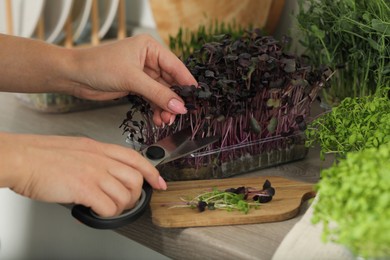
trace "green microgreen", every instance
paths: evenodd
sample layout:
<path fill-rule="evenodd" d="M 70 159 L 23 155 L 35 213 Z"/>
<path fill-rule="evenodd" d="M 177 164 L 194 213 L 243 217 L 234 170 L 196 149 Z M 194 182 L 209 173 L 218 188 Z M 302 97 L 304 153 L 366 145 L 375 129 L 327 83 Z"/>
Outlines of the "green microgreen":
<path fill-rule="evenodd" d="M 344 157 L 348 152 L 361 150 L 372 147 L 378 147 L 382 144 L 390 142 L 390 101 L 388 95 L 388 88 L 374 95 L 366 96 L 358 98 L 345 98 L 338 106 L 333 108 L 330 112 L 319 117 L 310 123 L 306 131 L 306 145 L 311 146 L 315 143 L 319 143 L 321 150 L 321 158 L 324 158 L 325 154 L 334 154 L 338 157 Z"/>
<path fill-rule="evenodd" d="M 240 24 L 238 24 L 234 21 L 230 23 L 220 22 L 216 20 L 208 25 L 207 26 L 203 24 L 199 25 L 197 29 L 193 31 L 180 27 L 177 34 L 169 37 L 169 46 L 172 51 L 176 53 L 177 56 L 184 60 L 188 58 L 194 51 L 201 48 L 204 43 L 215 41 L 227 34 L 236 39 L 241 36 L 244 32 L 244 28 L 242 28 Z"/>
<path fill-rule="evenodd" d="M 337 104 L 346 97 L 357 97 L 374 94 L 379 89 L 390 85 L 390 6 L 388 0 L 353 1 L 337 0 L 299 0 L 299 10 L 296 16 L 299 29 L 302 35 L 300 43 L 305 47 L 305 54 L 309 56 L 314 65 L 326 64 L 338 72 L 332 79 L 332 87 L 324 91 L 326 101 L 331 104 Z"/>
<path fill-rule="evenodd" d="M 219 190 L 215 187 L 210 191 L 204 192 L 192 198 L 187 199 L 181 198 L 184 204 L 177 204 L 170 207 L 171 208 L 180 208 L 187 207 L 196 209 L 200 212 L 207 210 L 215 210 L 217 209 L 231 211 L 235 210 L 240 211 L 246 214 L 252 209 L 257 209 L 261 203 L 266 203 L 270 202 L 275 194 L 275 189 L 271 185 L 270 181 L 266 180 L 261 190 L 248 187 L 231 188 L 224 190 Z"/>
<path fill-rule="evenodd" d="M 352 251 L 355 256 L 363 257 L 365 259 L 387 259 L 390 255 L 390 194 L 389 190 L 390 184 L 390 143 L 383 144 L 377 148 L 368 148 L 355 152 L 348 153 L 345 158 L 341 159 L 331 167 L 321 171 L 321 181 L 317 184 L 318 194 L 318 202 L 314 205 L 313 222 L 318 223 L 320 222 L 324 224 L 323 236 L 324 241 L 331 241 L 345 245 Z"/>

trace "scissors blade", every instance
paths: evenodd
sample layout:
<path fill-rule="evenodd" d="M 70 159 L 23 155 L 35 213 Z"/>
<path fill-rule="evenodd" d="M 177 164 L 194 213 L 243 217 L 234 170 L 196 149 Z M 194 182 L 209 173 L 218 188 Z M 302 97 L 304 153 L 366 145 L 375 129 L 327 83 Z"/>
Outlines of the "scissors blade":
<path fill-rule="evenodd" d="M 216 136 L 192 140 L 191 141 L 192 132 L 190 128 L 186 128 L 175 133 L 159 141 L 143 150 L 142 153 L 154 166 L 172 161 L 179 158 L 187 155 L 202 148 L 206 147 L 220 139 Z"/>
<path fill-rule="evenodd" d="M 169 162 L 185 156 L 190 154 L 196 151 L 206 147 L 215 142 L 219 140 L 221 138 L 218 136 L 213 136 L 209 137 L 201 138 L 193 140 L 189 140 L 184 143 L 180 146 L 173 152 L 170 155 L 170 156 L 163 160 L 160 164 L 168 163 Z"/>
<path fill-rule="evenodd" d="M 156 145 L 164 148 L 167 154 L 167 156 L 171 154 L 176 150 L 178 149 L 178 147 L 182 145 L 192 137 L 192 133 L 191 128 L 186 128 L 184 129 L 179 131 L 165 138 L 158 141 L 154 144 L 152 145 Z"/>

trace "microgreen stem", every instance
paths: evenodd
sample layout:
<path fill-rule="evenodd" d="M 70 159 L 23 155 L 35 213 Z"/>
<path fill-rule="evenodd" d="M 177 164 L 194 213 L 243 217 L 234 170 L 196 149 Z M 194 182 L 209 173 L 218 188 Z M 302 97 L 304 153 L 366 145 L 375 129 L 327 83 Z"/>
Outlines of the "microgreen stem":
<path fill-rule="evenodd" d="M 180 116 L 173 124 L 162 129 L 153 126 L 153 112 L 149 104 L 139 97 L 131 97 L 131 112 L 137 111 L 143 114 L 142 121 L 146 121 L 147 127 L 141 131 L 143 138 L 133 138 L 134 142 L 141 140 L 140 146 L 150 145 L 154 142 L 184 128 L 191 127 L 193 139 L 219 135 L 221 140 L 209 146 L 203 151 L 214 151 L 214 154 L 209 153 L 207 157 L 186 157 L 173 162 L 175 166 L 192 168 L 209 167 L 218 171 L 231 161 L 256 156 L 266 155 L 274 151 L 278 152 L 287 147 L 303 143 L 303 139 L 299 135 L 306 126 L 305 119 L 310 115 L 310 108 L 321 88 L 327 86 L 327 82 L 332 72 L 325 67 L 317 68 L 312 67 L 304 57 L 297 57 L 283 52 L 284 43 L 276 40 L 272 37 L 263 35 L 257 30 L 251 30 L 237 38 L 233 38 L 228 35 L 218 36 L 219 40 L 207 42 L 192 53 L 184 63 L 199 83 L 199 86 L 171 86 L 172 90 L 182 97 L 189 112 Z M 124 126 L 125 130 L 130 130 L 135 125 L 141 125 L 137 120 L 127 120 Z M 270 137 L 275 137 L 272 141 L 266 142 Z M 300 118 L 300 126 L 296 121 Z"/>

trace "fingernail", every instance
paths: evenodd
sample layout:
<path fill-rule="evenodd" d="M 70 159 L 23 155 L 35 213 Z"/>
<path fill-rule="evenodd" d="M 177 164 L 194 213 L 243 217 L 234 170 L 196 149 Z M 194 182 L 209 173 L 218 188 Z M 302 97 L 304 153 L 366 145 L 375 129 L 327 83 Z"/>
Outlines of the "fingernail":
<path fill-rule="evenodd" d="M 160 176 L 159 177 L 159 185 L 162 190 L 166 190 L 167 189 L 167 185 L 164 179 Z"/>
<path fill-rule="evenodd" d="M 187 113 L 187 110 L 182 102 L 176 99 L 171 99 L 168 103 L 168 108 L 173 112 L 179 114 L 183 114 Z"/>
<path fill-rule="evenodd" d="M 177 115 L 172 114 L 174 115 L 171 115 L 170 120 L 168 125 L 171 126 L 175 120 L 176 116 Z"/>

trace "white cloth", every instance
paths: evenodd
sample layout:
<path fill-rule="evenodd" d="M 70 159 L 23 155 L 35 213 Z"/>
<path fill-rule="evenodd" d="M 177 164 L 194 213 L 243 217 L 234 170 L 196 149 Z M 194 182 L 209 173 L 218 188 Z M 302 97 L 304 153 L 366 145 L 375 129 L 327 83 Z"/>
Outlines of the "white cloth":
<path fill-rule="evenodd" d="M 313 214 L 313 206 L 317 200 L 315 199 L 302 218 L 291 230 L 285 237 L 273 256 L 272 260 L 294 260 L 298 259 L 303 260 L 351 260 L 355 258 L 348 249 L 341 245 L 329 242 L 325 243 L 321 240 L 322 230 L 322 224 L 313 225 L 311 221 Z"/>

